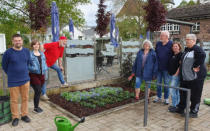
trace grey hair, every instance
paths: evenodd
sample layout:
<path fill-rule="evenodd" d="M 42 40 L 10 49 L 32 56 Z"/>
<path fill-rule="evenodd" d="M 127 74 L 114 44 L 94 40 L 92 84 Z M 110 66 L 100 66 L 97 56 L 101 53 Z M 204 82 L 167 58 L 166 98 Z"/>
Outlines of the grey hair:
<path fill-rule="evenodd" d="M 170 35 L 170 34 L 168 30 L 165 30 L 160 32 L 166 34 L 169 39 Z"/>
<path fill-rule="evenodd" d="M 153 46 L 151 41 L 147 39 L 143 41 L 142 48 L 144 48 L 144 44 L 147 43 L 149 44 L 151 50 L 152 48 L 153 50 Z"/>
<path fill-rule="evenodd" d="M 195 34 L 188 34 L 187 33 L 186 38 L 189 38 L 195 41 L 197 40 L 197 38 Z"/>

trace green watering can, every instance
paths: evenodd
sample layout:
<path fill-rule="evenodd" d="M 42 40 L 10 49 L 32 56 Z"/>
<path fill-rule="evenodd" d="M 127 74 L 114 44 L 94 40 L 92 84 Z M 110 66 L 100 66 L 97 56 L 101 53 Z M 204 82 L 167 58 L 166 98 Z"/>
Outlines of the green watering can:
<path fill-rule="evenodd" d="M 56 123 L 57 131 L 74 131 L 75 127 L 77 127 L 79 124 L 84 122 L 85 120 L 85 118 L 82 118 L 79 122 L 72 126 L 71 122 L 66 118 L 61 116 L 56 116 L 54 119 L 55 125 Z"/>
<path fill-rule="evenodd" d="M 210 107 L 210 98 L 205 98 L 204 100 L 204 104 L 209 105 Z"/>

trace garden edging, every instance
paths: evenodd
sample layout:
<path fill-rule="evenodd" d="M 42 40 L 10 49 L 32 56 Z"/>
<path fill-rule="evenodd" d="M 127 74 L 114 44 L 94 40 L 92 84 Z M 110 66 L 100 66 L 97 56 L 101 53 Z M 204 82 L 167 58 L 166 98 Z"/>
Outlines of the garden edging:
<path fill-rule="evenodd" d="M 99 117 L 109 114 L 114 112 L 128 107 L 134 105 L 144 102 L 144 99 L 138 101 L 137 102 L 131 103 L 124 105 L 109 109 L 105 111 L 101 112 L 85 117 L 86 120 L 88 120 Z M 64 109 L 58 105 L 55 104 L 49 101 L 45 101 L 46 103 L 60 111 L 69 117 L 76 121 L 80 121 L 81 118 L 80 118 Z M 153 98 L 152 96 L 151 99 Z"/>

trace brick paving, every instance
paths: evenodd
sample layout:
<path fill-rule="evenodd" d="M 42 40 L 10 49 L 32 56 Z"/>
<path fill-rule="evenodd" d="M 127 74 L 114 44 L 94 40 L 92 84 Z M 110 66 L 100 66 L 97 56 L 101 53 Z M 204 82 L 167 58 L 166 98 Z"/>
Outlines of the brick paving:
<path fill-rule="evenodd" d="M 80 124 L 74 131 L 184 131 L 184 118 L 177 114 L 172 114 L 167 111 L 168 106 L 158 103 L 160 104 L 149 103 L 149 111 L 148 126 L 143 128 L 143 114 L 144 106 L 143 102 L 117 111 L 110 114 L 88 120 L 84 123 Z M 33 102 L 31 100 L 29 103 L 29 115 L 32 120 L 31 123 L 27 124 L 21 121 L 17 127 L 11 127 L 11 123 L 0 126 L 0 131 L 56 131 L 56 127 L 54 123 L 54 117 L 57 115 L 66 116 L 46 103 L 42 102 L 40 103 L 42 108 L 44 109 L 44 112 L 40 114 L 36 114 L 32 113 Z M 189 122 L 189 131 L 210 131 L 210 106 L 204 105 L 203 102 L 203 98 L 210 97 L 210 81 L 206 81 L 204 87 L 200 109 L 198 118 L 191 118 Z M 69 118 L 73 124 L 75 121 Z"/>

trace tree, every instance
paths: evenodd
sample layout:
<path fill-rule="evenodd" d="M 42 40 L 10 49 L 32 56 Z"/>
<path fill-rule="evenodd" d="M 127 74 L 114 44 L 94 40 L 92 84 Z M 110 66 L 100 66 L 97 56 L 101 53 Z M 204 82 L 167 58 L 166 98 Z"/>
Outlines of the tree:
<path fill-rule="evenodd" d="M 200 2 L 201 1 L 197 0 L 197 2 L 193 2 L 195 1 L 191 0 L 188 2 L 185 0 L 181 0 L 183 1 L 179 4 L 178 8 L 190 6 L 198 4 L 200 4 Z"/>
<path fill-rule="evenodd" d="M 85 19 L 83 18 L 83 14 L 80 9 L 76 8 L 80 5 L 82 5 L 90 3 L 90 0 L 48 0 L 50 5 L 51 5 L 52 1 L 55 1 L 58 7 L 59 11 L 59 17 L 60 27 L 61 31 L 66 25 L 68 25 L 70 17 L 71 18 L 72 18 L 74 22 L 75 26 L 81 26 L 85 23 Z"/>
<path fill-rule="evenodd" d="M 107 30 L 108 24 L 109 26 L 110 16 L 110 12 L 105 12 L 105 10 L 107 6 L 105 4 L 104 6 L 104 1 L 106 0 L 100 0 L 99 4 L 98 5 L 99 9 L 98 10 L 97 16 L 96 14 L 97 19 L 96 21 L 97 25 L 95 29 L 95 30 L 97 33 L 98 35 L 99 33 L 100 38 L 108 32 Z"/>
<path fill-rule="evenodd" d="M 164 7 L 160 2 L 161 1 L 155 0 L 148 0 L 148 3 L 144 8 L 146 12 L 145 20 L 146 20 L 148 24 L 148 28 L 147 29 L 152 32 L 155 31 L 161 30 L 160 29 L 160 28 L 165 22 L 166 24 L 166 14 L 167 12 Z"/>
<path fill-rule="evenodd" d="M 129 41 L 127 40 L 133 39 L 137 39 L 139 38 L 139 34 L 137 26 L 138 28 L 139 26 L 137 21 L 138 20 L 134 17 L 129 16 L 125 18 L 121 21 L 118 21 L 117 24 L 119 28 L 120 35 L 122 38 L 122 40 Z M 141 29 L 142 35 L 144 31 L 145 33 L 145 29 L 141 28 Z"/>
<path fill-rule="evenodd" d="M 8 34 L 9 36 L 13 35 L 11 33 L 13 32 L 8 33 L 5 31 L 9 30 L 13 31 L 14 29 L 14 32 L 21 31 L 21 35 L 23 33 L 30 33 L 30 28 L 32 24 L 31 25 L 30 15 L 28 9 L 28 3 L 31 2 L 38 1 L 36 0 L 0 0 L 0 24 L 1 28 L 0 32 L 2 33 L 6 33 L 7 43 L 10 42 L 10 37 L 8 40 Z M 47 4 L 46 6 L 50 7 L 52 1 L 56 1 L 59 9 L 60 30 L 61 29 L 66 25 L 68 24 L 70 16 L 77 24 L 77 26 L 81 26 L 84 22 L 85 21 L 83 17 L 82 12 L 78 9 L 78 5 L 90 3 L 90 0 L 47 0 Z M 51 26 L 50 23 L 51 25 L 50 19 L 46 19 L 49 24 L 46 25 L 49 27 Z M 6 24 L 10 22 L 10 25 Z"/>
<path fill-rule="evenodd" d="M 145 12 L 143 8 L 143 7 L 145 4 L 146 3 L 142 0 L 119 0 L 119 1 L 115 1 L 114 6 L 114 8 L 120 5 L 120 1 L 122 6 L 123 5 L 122 9 L 121 10 L 118 14 L 117 17 L 119 20 L 117 23 L 117 24 L 119 27 L 120 34 L 123 40 L 136 39 L 138 39 L 140 34 L 145 34 L 145 29 L 146 31 L 147 24 L 144 19 Z"/>
<path fill-rule="evenodd" d="M 33 1 L 29 1 L 28 3 L 28 7 L 27 9 L 29 13 L 30 22 L 31 24 L 31 29 L 32 29 L 36 31 L 40 30 L 41 28 L 45 29 L 47 28 L 48 20 L 47 22 L 47 17 L 51 16 L 50 15 L 50 8 L 47 4 L 46 0 L 35 0 Z"/>
<path fill-rule="evenodd" d="M 190 0 L 187 5 L 190 6 L 197 4 L 192 0 Z"/>

